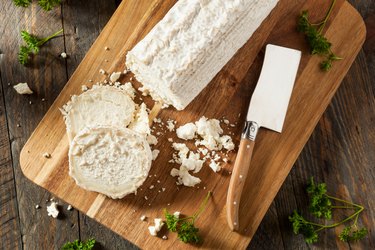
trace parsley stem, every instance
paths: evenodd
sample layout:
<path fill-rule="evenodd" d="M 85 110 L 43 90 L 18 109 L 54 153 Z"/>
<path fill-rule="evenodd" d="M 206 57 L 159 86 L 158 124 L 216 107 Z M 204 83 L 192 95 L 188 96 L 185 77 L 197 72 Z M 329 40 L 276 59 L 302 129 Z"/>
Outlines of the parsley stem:
<path fill-rule="evenodd" d="M 364 209 L 363 207 L 361 208 L 351 215 L 345 219 L 339 222 L 329 225 L 321 225 L 323 226 L 315 231 L 317 232 L 327 228 L 333 228 L 346 222 L 351 220 L 360 214 Z"/>
<path fill-rule="evenodd" d="M 347 204 L 348 204 L 357 208 L 363 208 L 363 206 L 350 202 L 349 202 L 345 200 L 341 199 L 325 194 L 327 198 L 340 202 Z"/>
<path fill-rule="evenodd" d="M 205 208 L 207 204 L 208 200 L 211 196 L 212 192 L 210 190 L 202 203 L 201 203 L 200 207 L 196 213 L 192 216 L 193 218 L 193 222 L 195 221 Z"/>
<path fill-rule="evenodd" d="M 41 47 L 39 46 L 41 46 L 53 38 L 54 38 L 63 32 L 63 29 L 60 30 L 53 34 L 45 38 L 38 42 L 37 46 Z"/>
<path fill-rule="evenodd" d="M 333 206 L 330 208 L 339 209 L 356 209 L 356 207 L 344 206 Z"/>
<path fill-rule="evenodd" d="M 334 6 L 336 2 L 336 0 L 333 0 L 331 3 L 330 7 L 320 27 L 318 30 L 319 34 L 321 34 L 324 29 L 327 22 L 333 10 Z"/>

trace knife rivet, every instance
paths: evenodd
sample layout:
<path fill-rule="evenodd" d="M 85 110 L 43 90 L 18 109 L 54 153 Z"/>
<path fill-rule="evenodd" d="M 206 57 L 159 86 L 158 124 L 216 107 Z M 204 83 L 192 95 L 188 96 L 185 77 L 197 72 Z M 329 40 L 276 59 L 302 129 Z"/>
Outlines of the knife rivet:
<path fill-rule="evenodd" d="M 233 204 L 236 205 L 237 203 L 238 202 L 234 201 Z"/>
<path fill-rule="evenodd" d="M 244 177 L 241 175 L 238 177 L 242 179 Z"/>
<path fill-rule="evenodd" d="M 237 224 L 237 222 L 232 223 L 236 226 Z"/>
<path fill-rule="evenodd" d="M 250 145 L 247 145 L 248 150 L 250 147 Z"/>

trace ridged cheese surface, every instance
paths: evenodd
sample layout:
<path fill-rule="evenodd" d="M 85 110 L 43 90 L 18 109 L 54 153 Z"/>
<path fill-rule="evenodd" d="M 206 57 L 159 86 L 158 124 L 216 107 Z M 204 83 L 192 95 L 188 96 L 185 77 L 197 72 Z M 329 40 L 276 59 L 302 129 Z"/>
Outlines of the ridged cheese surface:
<path fill-rule="evenodd" d="M 279 0 L 179 0 L 166 15 L 150 32 L 145 38 L 141 41 L 127 54 L 126 65 L 134 73 L 136 78 L 149 90 L 154 99 L 162 101 L 167 104 L 171 104 L 179 110 L 183 109 L 191 102 L 247 41 L 276 5 Z"/>

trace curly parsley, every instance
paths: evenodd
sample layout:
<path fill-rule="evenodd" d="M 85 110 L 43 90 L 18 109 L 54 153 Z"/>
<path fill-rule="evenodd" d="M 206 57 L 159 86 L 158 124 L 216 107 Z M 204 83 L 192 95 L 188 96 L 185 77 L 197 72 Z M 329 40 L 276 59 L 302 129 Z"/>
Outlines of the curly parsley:
<path fill-rule="evenodd" d="M 348 242 L 353 241 L 357 241 L 365 237 L 368 232 L 366 228 L 358 228 L 357 222 L 360 214 L 364 211 L 364 207 L 360 205 L 341 199 L 328 195 L 325 183 L 315 184 L 312 176 L 306 190 L 309 196 L 310 202 L 309 210 L 316 218 L 321 218 L 332 219 L 332 209 L 342 209 L 353 210 L 354 212 L 341 221 L 331 224 L 323 224 L 315 223 L 306 219 L 296 211 L 288 218 L 292 224 L 294 234 L 302 234 L 304 237 L 306 242 L 310 244 L 318 242 L 318 233 L 325 229 L 334 228 L 340 225 L 352 222 L 352 224 L 345 227 L 339 236 L 340 240 Z M 332 204 L 337 203 L 339 204 Z"/>
<path fill-rule="evenodd" d="M 85 242 L 81 242 L 83 241 L 76 240 L 72 242 L 67 242 L 62 248 L 62 250 L 89 250 L 93 249 L 94 246 L 96 242 L 96 240 L 92 238 L 93 239 L 89 239 Z"/>
<path fill-rule="evenodd" d="M 180 218 L 170 213 L 165 208 L 164 210 L 166 221 L 167 228 L 172 232 L 177 232 L 179 239 L 185 243 L 198 243 L 202 240 L 199 235 L 199 228 L 195 227 L 195 221 L 204 210 L 207 204 L 208 200 L 211 196 L 212 192 L 208 192 L 207 196 L 205 198 L 201 204 L 200 207 L 194 215 L 186 217 Z"/>
<path fill-rule="evenodd" d="M 48 37 L 44 38 L 38 38 L 38 37 L 31 34 L 26 31 L 21 31 L 21 36 L 24 41 L 26 45 L 21 46 L 18 54 L 18 60 L 22 65 L 26 65 L 29 63 L 30 57 L 31 55 L 35 55 L 39 53 L 40 47 L 53 38 L 54 38 L 63 32 L 63 30 L 61 30 L 57 32 Z"/>
<path fill-rule="evenodd" d="M 320 68 L 325 71 L 329 71 L 332 67 L 332 63 L 335 61 L 341 60 L 342 58 L 334 54 L 331 49 L 332 45 L 328 40 L 322 33 L 331 14 L 334 6 L 337 0 L 333 0 L 329 9 L 324 19 L 320 22 L 315 24 L 310 22 L 308 12 L 307 10 L 303 11 L 300 16 L 298 20 L 297 26 L 297 30 L 305 35 L 306 40 L 309 45 L 311 54 L 314 55 L 320 55 L 326 58 L 320 63 Z"/>
<path fill-rule="evenodd" d="M 51 10 L 55 7 L 61 4 L 61 0 L 38 0 L 38 3 L 41 8 L 46 11 L 50 11 Z M 13 2 L 16 6 L 21 7 L 25 7 L 25 8 L 29 6 L 32 2 L 32 0 L 13 0 Z"/>

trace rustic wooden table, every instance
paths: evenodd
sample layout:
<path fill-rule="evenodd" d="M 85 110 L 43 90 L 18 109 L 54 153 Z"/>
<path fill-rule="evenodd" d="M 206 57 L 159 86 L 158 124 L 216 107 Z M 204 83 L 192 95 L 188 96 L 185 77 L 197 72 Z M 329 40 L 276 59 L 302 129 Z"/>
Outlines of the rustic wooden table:
<path fill-rule="evenodd" d="M 59 249 L 65 242 L 77 239 L 97 238 L 99 249 L 137 249 L 133 245 L 76 210 L 68 211 L 64 209 L 62 219 L 54 219 L 47 216 L 45 201 L 51 198 L 51 194 L 27 180 L 21 172 L 19 164 L 19 155 L 22 147 L 78 65 L 118 5 L 118 1 L 94 0 L 65 0 L 61 7 L 47 13 L 42 11 L 35 5 L 27 9 L 17 8 L 9 1 L 0 1 L 0 81 L 0 249 Z M 371 0 L 353 1 L 349 1 L 358 9 L 364 18 L 367 28 L 367 39 L 364 46 L 329 107 L 323 116 L 265 217 L 248 249 L 297 249 L 320 248 L 334 249 L 349 248 L 375 249 L 375 180 L 375 47 L 375 2 Z M 327 182 L 330 193 L 361 203 L 367 208 L 362 217 L 361 223 L 370 229 L 368 237 L 360 242 L 351 245 L 338 241 L 335 237 L 336 232 L 332 230 L 322 233 L 320 243 L 312 246 L 307 245 L 301 237 L 293 234 L 287 216 L 296 208 L 306 215 L 308 202 L 304 190 L 304 186 L 311 175 L 318 180 Z M 25 68 L 17 62 L 18 47 L 22 43 L 19 33 L 24 29 L 40 35 L 48 35 L 64 27 L 64 35 L 52 41 L 43 49 L 33 63 L 33 67 Z M 20 82 L 28 82 L 35 93 L 29 96 L 19 96 L 11 86 Z M 66 60 L 56 56 L 65 50 L 69 56 Z M 42 209 L 35 209 L 35 204 L 40 204 Z M 60 201 L 64 208 L 68 205 Z"/>

